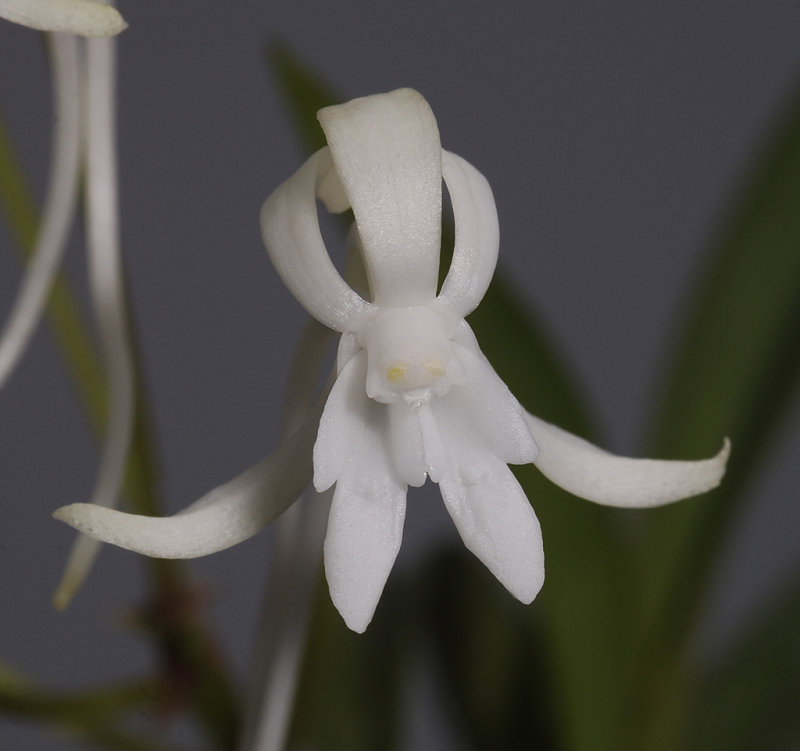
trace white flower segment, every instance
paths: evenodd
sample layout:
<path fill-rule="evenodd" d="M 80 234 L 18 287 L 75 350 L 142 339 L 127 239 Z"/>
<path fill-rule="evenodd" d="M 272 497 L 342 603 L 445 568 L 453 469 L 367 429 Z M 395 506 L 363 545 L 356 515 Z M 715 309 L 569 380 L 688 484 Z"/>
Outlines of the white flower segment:
<path fill-rule="evenodd" d="M 95 0 L 0 0 L 0 18 L 41 31 L 64 32 L 90 37 L 104 37 L 117 35 L 126 28 L 127 24 L 117 10 L 109 4 Z"/>

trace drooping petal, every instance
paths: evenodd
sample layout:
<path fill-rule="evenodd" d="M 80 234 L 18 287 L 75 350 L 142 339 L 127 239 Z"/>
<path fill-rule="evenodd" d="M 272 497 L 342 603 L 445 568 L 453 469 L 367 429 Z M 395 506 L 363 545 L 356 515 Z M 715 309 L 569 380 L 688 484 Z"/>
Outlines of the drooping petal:
<path fill-rule="evenodd" d="M 449 193 L 453 212 L 455 235 L 452 261 L 437 301 L 438 304 L 445 304 L 460 317 L 464 317 L 475 309 L 485 294 L 495 270 L 499 248 L 499 227 L 495 203 L 491 189 L 485 177 L 463 158 L 443 150 L 442 161 L 443 177 Z"/>
<path fill-rule="evenodd" d="M 86 162 L 86 218 L 89 279 L 95 318 L 98 322 L 102 357 L 108 383 L 109 410 L 99 469 L 90 503 L 114 508 L 119 503 L 133 425 L 133 369 L 121 255 L 115 127 L 116 39 L 89 39 L 87 43 L 87 84 L 85 146 Z M 54 595 L 54 604 L 59 608 L 66 607 L 88 573 L 100 547 L 96 540 L 79 537 L 70 552 L 63 577 Z"/>
<path fill-rule="evenodd" d="M 450 455 L 450 465 L 439 483 L 444 502 L 466 547 L 478 557 L 513 596 L 525 603 L 532 602 L 544 582 L 544 559 L 542 538 L 539 522 L 524 492 L 506 464 L 481 446 L 477 441 L 443 419 L 436 410 L 439 428 L 445 436 Z"/>
<path fill-rule="evenodd" d="M 346 472 L 337 482 L 331 507 L 324 547 L 325 570 L 332 601 L 350 629 L 361 634 L 370 623 L 401 544 L 406 502 L 406 484 L 397 478 L 388 456 L 381 431 L 366 429 L 359 441 L 359 448 Z"/>
<path fill-rule="evenodd" d="M 176 515 L 168 517 L 147 517 L 84 503 L 74 504 L 57 509 L 54 516 L 93 538 L 153 557 L 170 558 L 195 558 L 222 550 L 251 537 L 279 515 L 301 494 L 311 477 L 311 452 L 320 411 L 319 407 L 313 410 L 300 429 L 279 447 L 277 451 L 229 482 L 216 488 Z"/>
<path fill-rule="evenodd" d="M 71 545 L 63 572 L 52 598 L 53 607 L 58 610 L 65 610 L 82 586 L 94 563 L 101 547 L 101 543 L 97 540 L 82 534 L 78 534 Z"/>
<path fill-rule="evenodd" d="M 366 396 L 364 385 L 366 376 L 366 353 L 362 350 L 348 361 L 337 378 L 328 397 L 320 422 L 316 441 L 313 451 L 314 474 L 313 485 L 318 492 L 324 491 L 340 478 L 357 450 L 357 442 L 374 414 L 374 406 Z"/>
<path fill-rule="evenodd" d="M 454 342 L 454 350 L 460 360 L 466 375 L 463 385 L 453 389 L 443 398 L 441 406 L 437 405 L 437 412 L 442 411 L 442 418 L 454 423 L 463 425 L 463 429 L 479 436 L 489 451 L 506 463 L 521 464 L 534 462 L 539 451 L 525 419 L 525 411 L 483 355 L 477 348 Z"/>
<path fill-rule="evenodd" d="M 78 168 L 81 145 L 80 136 L 80 83 L 77 40 L 71 35 L 53 35 L 48 36 L 54 82 L 54 134 L 49 182 L 39 231 L 32 259 L 20 290 L 0 339 L 0 387 L 4 383 L 24 352 L 40 318 L 54 277 L 66 246 L 67 237 L 77 205 Z"/>
<path fill-rule="evenodd" d="M 25 26 L 42 31 L 59 32 L 66 32 L 89 37 L 102 37 L 116 35 L 126 28 L 127 24 L 117 10 L 110 5 L 92 0 L 0 0 L 0 17 Z"/>
<path fill-rule="evenodd" d="M 538 469 L 553 482 L 577 496 L 604 505 L 625 508 L 644 508 L 658 506 L 709 491 L 718 485 L 724 474 L 731 443 L 726 439 L 717 455 L 708 459 L 696 461 L 674 461 L 630 458 L 613 455 L 574 435 L 528 413 L 526 419 L 540 451 L 535 463 Z"/>
<path fill-rule="evenodd" d="M 330 259 L 320 231 L 316 200 L 317 181 L 332 170 L 329 150 L 325 148 L 313 154 L 298 171 L 271 194 L 262 207 L 260 220 L 263 240 L 270 258 L 282 280 L 308 312 L 322 323 L 337 331 L 357 330 L 364 319 L 373 310 L 373 306 L 358 295 L 342 278 Z"/>
<path fill-rule="evenodd" d="M 345 104 L 324 108 L 318 114 L 339 179 L 353 209 L 362 244 L 374 299 L 378 305 L 409 306 L 429 303 L 435 298 L 440 254 L 442 155 L 437 124 L 429 105 L 419 93 L 411 89 L 400 89 L 393 92 L 356 99 Z"/>

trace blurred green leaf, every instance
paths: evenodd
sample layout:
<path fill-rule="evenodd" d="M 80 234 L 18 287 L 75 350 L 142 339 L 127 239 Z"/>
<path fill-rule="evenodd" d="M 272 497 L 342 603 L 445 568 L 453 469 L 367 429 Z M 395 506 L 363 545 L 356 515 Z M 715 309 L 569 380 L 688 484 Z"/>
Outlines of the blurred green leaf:
<path fill-rule="evenodd" d="M 402 716 L 401 676 L 407 660 L 406 639 L 408 612 L 403 604 L 405 600 L 400 577 L 393 576 L 384 592 L 376 616 L 364 634 L 357 634 L 349 630 L 332 604 L 324 578 L 320 576 L 292 725 L 288 748 L 318 748 L 327 751 L 391 751 L 399 746 L 399 722 Z"/>
<path fill-rule="evenodd" d="M 797 338 L 800 320 L 800 172 L 800 96 L 796 99 L 748 180 L 715 247 L 711 263 L 695 296 L 667 382 L 663 406 L 655 435 L 655 454 L 706 456 L 719 448 L 723 436 L 731 436 L 733 447 L 728 473 L 720 489 L 707 498 L 662 509 L 649 516 L 653 569 L 647 575 L 657 574 L 651 590 L 661 618 L 691 611 L 705 585 L 710 563 L 738 506 L 742 491 L 767 451 L 794 394 L 800 374 L 800 351 Z"/>
<path fill-rule="evenodd" d="M 513 599 L 480 562 L 462 546 L 458 545 L 439 555 L 426 567 L 414 586 L 427 591 L 432 643 L 430 647 L 437 657 L 439 677 L 449 689 L 446 707 L 452 710 L 454 726 L 464 729 L 474 751 L 535 748 L 539 751 L 558 751 L 563 748 L 555 718 L 555 696 L 548 678 L 551 668 L 540 626 L 532 632 L 532 619 L 525 606 Z"/>
<path fill-rule="evenodd" d="M 733 447 L 727 475 L 719 489 L 705 497 L 649 513 L 642 580 L 644 595 L 641 632 L 648 635 L 642 658 L 654 665 L 650 678 L 642 676 L 641 685 L 654 685 L 653 700 L 668 712 L 680 713 L 682 655 L 697 618 L 720 548 L 741 505 L 745 489 L 775 440 L 800 380 L 800 349 L 796 335 L 800 328 L 800 168 L 800 96 L 796 91 L 794 100 L 750 174 L 714 246 L 712 259 L 692 300 L 690 312 L 666 378 L 665 394 L 655 433 L 653 454 L 691 458 L 706 456 L 717 450 L 724 435 L 731 436 Z M 647 710 L 642 715 L 652 717 L 649 738 L 664 737 L 664 726 L 675 723 Z M 649 747 L 666 748 L 654 739 Z"/>
<path fill-rule="evenodd" d="M 23 719 L 48 725 L 57 733 L 70 735 L 87 741 L 98 747 L 120 751 L 176 751 L 175 747 L 154 738 L 148 738 L 120 727 L 120 718 L 134 712 L 154 712 L 160 701 L 161 691 L 159 684 L 153 680 L 141 680 L 80 692 L 62 692 L 44 691 L 35 687 L 29 682 L 17 679 L 10 684 L 0 681 L 0 708 L 3 712 Z"/>
<path fill-rule="evenodd" d="M 693 699 L 690 703 L 691 721 L 685 740 L 685 751 L 705 751 L 709 749 L 723 749 L 727 751 L 776 750 L 800 747 L 800 646 L 800 570 L 796 570 L 793 585 L 769 606 L 752 614 L 753 624 L 709 674 L 700 679 L 699 684 L 693 687 Z"/>
<path fill-rule="evenodd" d="M 280 93 L 291 119 L 294 132 L 298 134 L 300 144 L 305 152 L 311 154 L 326 145 L 324 134 L 316 118 L 317 111 L 324 107 L 343 102 L 345 98 L 289 48 L 285 43 L 277 41 L 269 45 L 267 52 L 267 61 L 277 81 Z"/>

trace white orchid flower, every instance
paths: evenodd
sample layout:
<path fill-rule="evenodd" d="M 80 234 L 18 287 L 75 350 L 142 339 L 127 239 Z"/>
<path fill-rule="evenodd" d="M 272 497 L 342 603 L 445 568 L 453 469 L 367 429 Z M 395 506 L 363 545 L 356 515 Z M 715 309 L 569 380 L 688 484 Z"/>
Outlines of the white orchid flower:
<path fill-rule="evenodd" d="M 555 483 L 588 500 L 617 507 L 650 507 L 707 491 L 720 483 L 729 450 L 727 441 L 715 458 L 696 462 L 641 460 L 614 456 L 526 412 L 486 361 L 464 317 L 480 303 L 495 269 L 499 240 L 497 217 L 491 190 L 482 175 L 462 158 L 441 149 L 436 120 L 420 93 L 404 89 L 323 109 L 318 116 L 329 142 L 268 198 L 260 215 L 266 248 L 281 278 L 313 317 L 341 334 L 334 382 L 320 419 L 314 414 L 277 453 L 171 518 L 146 518 L 80 503 L 57 510 L 56 517 L 97 538 L 154 556 L 191 557 L 219 550 L 250 536 L 292 502 L 309 477 L 313 442 L 313 485 L 319 493 L 335 485 L 324 547 L 325 568 L 333 601 L 350 628 L 361 633 L 369 624 L 401 544 L 407 487 L 434 481 L 465 544 L 518 600 L 531 602 L 543 584 L 544 570 L 542 539 L 537 517 L 508 465 L 532 462 Z M 371 295 L 367 300 L 345 282 L 333 265 L 322 238 L 317 215 L 317 197 L 334 213 L 352 208 Z M 437 295 L 443 180 L 450 195 L 455 223 L 455 251 L 446 279 Z"/>
<path fill-rule="evenodd" d="M 0 18 L 41 31 L 64 32 L 90 37 L 103 37 L 117 35 L 126 28 L 127 24 L 117 10 L 109 4 L 95 0 L 0 0 Z"/>

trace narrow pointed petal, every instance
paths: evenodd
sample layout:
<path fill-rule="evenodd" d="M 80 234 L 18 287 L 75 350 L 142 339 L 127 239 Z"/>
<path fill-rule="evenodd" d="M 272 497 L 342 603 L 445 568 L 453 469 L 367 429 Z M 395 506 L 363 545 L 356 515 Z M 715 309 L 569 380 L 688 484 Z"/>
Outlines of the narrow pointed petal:
<path fill-rule="evenodd" d="M 539 522 L 521 487 L 509 469 L 502 461 L 487 453 L 477 462 L 470 456 L 471 450 L 463 450 L 465 444 L 462 440 L 457 462 L 465 464 L 441 478 L 440 487 L 444 502 L 466 547 L 479 558 L 512 595 L 524 603 L 529 603 L 536 597 L 544 582 L 544 558 L 542 538 Z M 448 432 L 448 439 L 455 438 Z"/>
<path fill-rule="evenodd" d="M 499 226 L 495 203 L 491 189 L 485 177 L 463 158 L 443 150 L 442 165 L 443 177 L 450 196 L 454 219 L 455 237 L 452 261 L 438 298 L 438 303 L 444 303 L 460 317 L 464 317 L 475 309 L 485 294 L 495 270 L 499 248 Z"/>
<path fill-rule="evenodd" d="M 337 481 L 330 513 L 324 547 L 325 570 L 332 601 L 350 629 L 361 634 L 370 623 L 401 544 L 406 502 L 406 485 L 395 476 L 382 441 L 378 435 L 376 440 L 365 440 L 347 473 Z"/>
<path fill-rule="evenodd" d="M 436 294 L 440 248 L 441 212 L 442 153 L 436 121 L 427 101 L 413 89 L 400 89 L 393 92 L 356 99 L 345 104 L 324 108 L 318 113 L 342 187 L 352 207 L 358 227 L 375 302 L 380 305 L 412 306 L 431 302 Z"/>
<path fill-rule="evenodd" d="M 337 378 L 329 395 L 320 421 L 316 442 L 313 451 L 314 477 L 313 481 L 315 489 L 319 492 L 326 490 L 342 476 L 357 450 L 361 434 L 365 431 L 376 406 L 366 397 L 364 384 L 366 376 L 366 352 L 362 351 L 348 361 Z"/>
<path fill-rule="evenodd" d="M 71 35 L 50 35 L 48 39 L 51 55 L 54 84 L 54 134 L 49 182 L 39 231 L 31 262 L 26 272 L 24 280 L 0 339 L 0 387 L 3 385 L 23 354 L 40 318 L 66 245 L 67 238 L 77 205 L 78 169 L 81 144 L 80 137 L 80 102 L 81 98 L 77 40 Z"/>
<path fill-rule="evenodd" d="M 86 217 L 89 278 L 95 317 L 99 324 L 101 351 L 108 382 L 109 410 L 99 470 L 89 504 L 115 508 L 119 503 L 133 425 L 133 366 L 123 276 L 120 241 L 115 117 L 116 39 L 92 39 L 87 42 L 86 144 Z M 70 551 L 62 581 L 53 598 L 57 608 L 65 608 L 88 574 L 100 547 L 95 539 L 87 540 L 78 537 Z"/>
<path fill-rule="evenodd" d="M 673 461 L 629 458 L 613 455 L 574 435 L 527 413 L 527 421 L 540 452 L 535 462 L 538 469 L 553 482 L 577 496 L 604 505 L 625 508 L 643 508 L 659 506 L 709 491 L 718 485 L 723 477 L 731 445 L 727 438 L 716 456 L 701 461 Z"/>
<path fill-rule="evenodd" d="M 273 192 L 263 205 L 260 218 L 262 235 L 268 254 L 282 280 L 306 310 L 320 322 L 339 332 L 357 330 L 361 323 L 374 307 L 358 295 L 342 278 L 330 259 L 320 231 L 316 199 L 317 181 L 332 170 L 329 151 L 325 148 L 313 154 L 296 173 Z"/>
<path fill-rule="evenodd" d="M 0 17 L 19 24 L 41 31 L 64 32 L 91 37 L 103 37 L 116 35 L 126 28 L 127 24 L 117 10 L 112 6 L 92 0 L 0 0 Z"/>
<path fill-rule="evenodd" d="M 153 557 L 170 558 L 194 558 L 220 551 L 251 537 L 279 515 L 301 494 L 311 477 L 311 453 L 320 409 L 314 409 L 301 428 L 275 452 L 231 481 L 213 490 L 176 515 L 168 517 L 147 517 L 84 503 L 74 504 L 58 509 L 53 516 L 93 538 Z"/>
<path fill-rule="evenodd" d="M 53 596 L 53 606 L 58 610 L 65 610 L 83 584 L 99 552 L 101 543 L 97 540 L 80 533 L 73 542 L 63 574 Z"/>
<path fill-rule="evenodd" d="M 505 463 L 523 464 L 535 461 L 538 449 L 525 418 L 525 411 L 477 347 L 454 343 L 454 349 L 466 375 L 463 385 L 454 388 L 441 401 L 441 406 L 437 405 L 437 412 L 442 410 L 442 417 L 453 423 L 462 424 L 464 429 L 480 436 L 487 449 Z"/>

